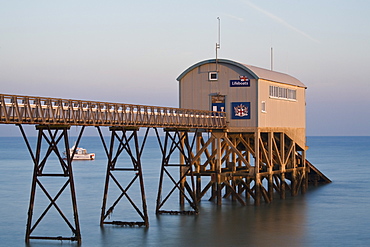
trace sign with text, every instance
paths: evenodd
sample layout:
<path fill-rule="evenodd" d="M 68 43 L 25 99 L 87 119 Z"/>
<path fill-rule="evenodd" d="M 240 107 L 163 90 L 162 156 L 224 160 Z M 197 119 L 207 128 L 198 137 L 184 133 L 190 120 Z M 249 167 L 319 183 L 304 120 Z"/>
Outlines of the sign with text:
<path fill-rule="evenodd" d="M 249 87 L 250 85 L 250 79 L 246 76 L 239 76 L 239 80 L 230 80 L 230 87 Z"/>

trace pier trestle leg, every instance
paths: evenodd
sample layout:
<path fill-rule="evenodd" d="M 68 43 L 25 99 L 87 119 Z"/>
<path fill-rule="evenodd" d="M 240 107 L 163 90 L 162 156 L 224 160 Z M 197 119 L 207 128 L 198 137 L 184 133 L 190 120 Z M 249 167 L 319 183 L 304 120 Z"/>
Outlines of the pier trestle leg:
<path fill-rule="evenodd" d="M 107 146 L 102 133 L 99 127 L 97 127 L 101 139 L 108 159 L 105 182 L 102 206 L 100 222 L 100 225 L 109 224 L 125 226 L 149 226 L 143 176 L 141 157 L 148 134 L 149 129 L 148 127 L 140 146 L 138 135 L 139 128 L 115 127 L 110 127 L 111 134 L 109 148 Z M 129 206 L 131 206 L 137 213 L 140 217 L 141 221 L 136 221 L 106 220 L 111 218 L 114 210 L 118 211 L 123 209 L 118 209 L 117 205 L 120 203 L 122 198 L 126 198 Z M 141 193 L 141 209 L 128 193 L 129 189 L 135 193 Z M 108 201 L 108 191 L 116 197 L 109 208 L 107 207 Z M 109 182 L 111 181 L 117 186 L 113 188 L 109 187 Z M 131 176 L 131 180 L 123 179 L 123 173 L 129 177 Z M 139 188 L 132 186 L 138 182 L 139 184 Z M 118 166 L 118 161 L 122 161 L 121 167 Z M 125 182 L 126 186 L 121 185 Z"/>
<path fill-rule="evenodd" d="M 28 243 L 31 239 L 54 240 L 62 240 L 77 241 L 80 245 L 81 241 L 81 236 L 77 206 L 76 196 L 72 168 L 73 153 L 71 157 L 69 150 L 68 134 L 69 126 L 61 125 L 37 125 L 36 129 L 38 133 L 36 148 L 34 153 L 22 125 L 18 125 L 20 129 L 34 164 L 33 176 L 32 180 L 29 206 L 25 240 Z M 54 236 L 36 236 L 32 234 L 42 220 L 45 219 L 47 214 L 51 208 L 55 208 L 61 217 L 68 226 L 74 235 L 70 237 L 62 237 L 59 233 Z M 43 193 L 50 202 L 43 212 L 40 214 L 39 218 L 34 221 L 33 216 L 35 208 L 35 200 L 37 192 Z M 72 216 L 68 217 L 63 213 L 62 208 L 57 203 L 57 201 L 65 191 L 69 186 L 71 197 L 71 206 Z M 53 196 L 48 189 L 55 188 L 56 184 L 61 186 L 59 190 Z M 53 162 L 47 162 L 51 155 L 55 155 L 60 164 L 56 164 Z M 84 130 L 84 125 L 79 134 L 75 147 L 77 147 Z M 64 160 L 62 156 L 63 150 L 67 156 Z M 41 147 L 46 144 L 46 149 Z M 73 223 L 71 222 L 70 218 L 73 218 Z"/>
<path fill-rule="evenodd" d="M 195 182 L 193 168 L 191 163 L 192 159 L 192 151 L 196 137 L 196 133 L 191 141 L 190 139 L 188 129 L 172 129 L 168 128 L 164 129 L 165 134 L 163 143 L 157 129 L 155 128 L 157 138 L 162 154 L 162 160 L 158 190 L 156 205 L 156 214 L 198 214 L 198 203 L 195 194 Z M 184 202 L 187 201 L 192 209 L 193 210 L 162 210 L 162 208 L 176 190 L 179 192 L 180 205 L 184 208 Z M 164 180 L 165 178 L 169 179 L 172 185 L 172 189 L 169 185 L 165 186 Z M 174 162 L 171 158 L 173 156 L 177 157 L 178 156 L 179 160 Z M 169 186 L 170 188 L 164 195 L 164 186 L 167 190 Z M 178 168 L 179 170 L 179 175 L 174 174 Z M 162 193 L 164 196 L 162 199 Z"/>

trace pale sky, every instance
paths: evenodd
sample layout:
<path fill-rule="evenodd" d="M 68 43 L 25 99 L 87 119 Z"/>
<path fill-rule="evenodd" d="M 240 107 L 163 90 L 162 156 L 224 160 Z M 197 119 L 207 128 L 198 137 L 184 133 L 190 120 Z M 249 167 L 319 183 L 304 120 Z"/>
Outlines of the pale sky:
<path fill-rule="evenodd" d="M 370 67 L 370 1 L 318 0 L 305 1 L 287 0 L 239 0 L 135 1 L 112 0 L 108 1 L 48 1 L 36 1 L 0 0 L 0 93 L 103 101 L 178 107 L 178 83 L 176 79 L 184 70 L 197 62 L 215 57 L 215 44 L 217 40 L 217 17 L 221 18 L 221 47 L 219 57 L 269 69 L 271 46 L 274 52 L 274 70 L 292 75 L 302 81 L 307 87 L 307 135 L 370 135 L 370 80 L 368 74 Z M 0 125 L 0 135 L 20 135 L 19 130 L 13 126 Z"/>

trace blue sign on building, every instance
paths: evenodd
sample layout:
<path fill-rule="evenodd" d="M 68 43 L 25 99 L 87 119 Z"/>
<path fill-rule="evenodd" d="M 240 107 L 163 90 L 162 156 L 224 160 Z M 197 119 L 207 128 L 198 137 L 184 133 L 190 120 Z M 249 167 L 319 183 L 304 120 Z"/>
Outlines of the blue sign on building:
<path fill-rule="evenodd" d="M 239 80 L 230 80 L 230 87 L 249 87 L 250 85 L 250 79 L 248 77 L 244 76 L 239 76 Z"/>
<path fill-rule="evenodd" d="M 231 105 L 231 118 L 234 119 L 250 119 L 250 102 L 232 102 Z"/>

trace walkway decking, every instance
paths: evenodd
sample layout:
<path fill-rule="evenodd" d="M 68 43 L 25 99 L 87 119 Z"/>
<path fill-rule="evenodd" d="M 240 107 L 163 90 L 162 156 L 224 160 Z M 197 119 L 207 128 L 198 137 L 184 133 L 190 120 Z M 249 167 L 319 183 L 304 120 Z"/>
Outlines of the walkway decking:
<path fill-rule="evenodd" d="M 226 118 L 225 113 L 206 111 L 164 107 L 127 104 L 66 99 L 26 96 L 0 94 L 0 124 L 47 124 L 95 126 L 156 127 L 195 128 L 216 129 L 222 129 L 226 128 Z"/>

